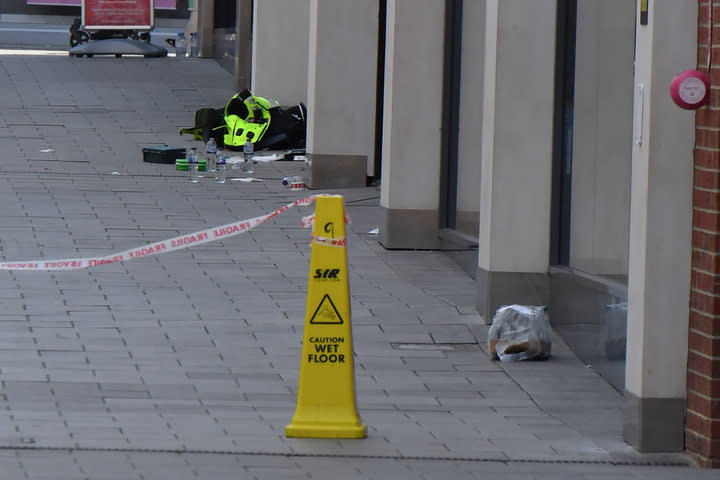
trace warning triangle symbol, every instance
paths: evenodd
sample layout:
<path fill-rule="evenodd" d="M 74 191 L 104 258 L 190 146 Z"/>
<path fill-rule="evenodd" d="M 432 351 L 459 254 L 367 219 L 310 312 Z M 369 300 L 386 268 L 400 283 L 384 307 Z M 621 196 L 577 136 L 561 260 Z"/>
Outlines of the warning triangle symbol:
<path fill-rule="evenodd" d="M 343 324 L 343 320 L 334 304 L 328 294 L 325 294 L 314 313 L 310 321 L 310 324 Z"/>

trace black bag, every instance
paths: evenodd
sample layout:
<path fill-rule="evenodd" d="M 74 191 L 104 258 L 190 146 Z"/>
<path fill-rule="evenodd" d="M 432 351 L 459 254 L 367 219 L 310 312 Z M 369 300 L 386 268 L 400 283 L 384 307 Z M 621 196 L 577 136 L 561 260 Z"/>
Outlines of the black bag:
<path fill-rule="evenodd" d="M 284 106 L 277 106 L 270 109 L 271 121 L 270 126 L 263 137 L 256 146 L 256 149 L 262 150 L 271 149 L 304 149 L 306 140 L 306 120 L 307 110 L 303 102 L 296 105 L 288 107 Z"/>
<path fill-rule="evenodd" d="M 180 130 L 180 134 L 192 134 L 195 140 L 200 140 L 205 144 L 212 136 L 219 147 L 223 145 L 223 138 L 225 131 L 225 122 L 223 113 L 224 109 L 202 108 L 196 111 L 194 119 L 194 126 L 191 128 L 184 128 Z"/>

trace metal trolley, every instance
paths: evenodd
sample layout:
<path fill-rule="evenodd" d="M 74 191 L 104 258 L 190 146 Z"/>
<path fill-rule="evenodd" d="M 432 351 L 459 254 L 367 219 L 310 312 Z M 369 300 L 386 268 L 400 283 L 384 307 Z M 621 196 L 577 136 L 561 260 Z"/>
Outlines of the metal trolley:
<path fill-rule="evenodd" d="M 79 57 L 92 57 L 96 55 L 113 55 L 118 58 L 124 55 L 141 55 L 145 57 L 165 57 L 168 53 L 165 48 L 152 44 L 150 33 L 154 28 L 154 0 L 128 0 L 120 3 L 109 0 L 82 0 L 82 18 L 75 19 L 70 28 L 70 44 L 69 55 Z"/>

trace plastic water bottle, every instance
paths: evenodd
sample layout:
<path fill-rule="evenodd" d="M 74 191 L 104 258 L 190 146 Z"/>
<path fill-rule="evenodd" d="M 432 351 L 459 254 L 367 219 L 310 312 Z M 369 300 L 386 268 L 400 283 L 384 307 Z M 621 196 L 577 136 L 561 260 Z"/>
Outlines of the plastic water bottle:
<path fill-rule="evenodd" d="M 190 37 L 190 56 L 193 57 L 197 57 L 198 55 L 198 43 L 197 32 L 191 32 Z"/>
<path fill-rule="evenodd" d="M 206 145 L 206 171 L 210 172 L 214 172 L 216 168 L 217 150 L 217 144 L 214 138 L 211 137 L 208 141 Z"/>
<path fill-rule="evenodd" d="M 292 183 L 303 182 L 302 178 L 296 175 L 297 176 L 292 176 L 284 177 L 282 180 L 282 184 L 285 186 L 290 186 Z"/>
<path fill-rule="evenodd" d="M 186 57 L 187 53 L 187 47 L 186 38 L 184 32 L 177 33 L 177 39 L 175 43 L 176 53 L 176 58 Z"/>
<path fill-rule="evenodd" d="M 226 177 L 226 159 L 223 148 L 219 146 L 217 155 L 218 155 L 216 167 L 215 172 L 215 179 L 217 183 L 225 183 Z"/>
<path fill-rule="evenodd" d="M 188 155 L 188 166 L 189 180 L 193 183 L 198 183 L 198 178 L 199 162 L 197 154 L 197 147 L 192 147 Z"/>
<path fill-rule="evenodd" d="M 252 132 L 248 132 L 246 141 L 243 147 L 243 156 L 244 160 L 243 165 L 243 171 L 247 173 L 254 173 L 253 163 L 254 147 L 252 142 L 253 134 Z"/>
<path fill-rule="evenodd" d="M 291 188 L 291 190 L 301 190 L 305 189 L 305 182 L 301 177 L 296 175 L 297 176 L 292 176 L 282 178 L 282 184 Z"/>

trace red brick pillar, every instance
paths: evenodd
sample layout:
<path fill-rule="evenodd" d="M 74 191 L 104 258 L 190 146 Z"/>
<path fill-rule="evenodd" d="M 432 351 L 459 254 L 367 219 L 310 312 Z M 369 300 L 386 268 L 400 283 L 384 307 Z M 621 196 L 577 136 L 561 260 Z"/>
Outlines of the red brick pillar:
<path fill-rule="evenodd" d="M 711 102 L 696 111 L 696 141 L 694 155 L 692 261 L 690 320 L 687 385 L 686 449 L 704 467 L 720 468 L 720 94 L 720 0 L 698 0 L 698 70 L 711 74 Z M 707 49 L 712 44 L 710 57 Z"/>

